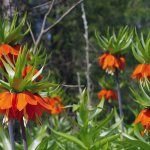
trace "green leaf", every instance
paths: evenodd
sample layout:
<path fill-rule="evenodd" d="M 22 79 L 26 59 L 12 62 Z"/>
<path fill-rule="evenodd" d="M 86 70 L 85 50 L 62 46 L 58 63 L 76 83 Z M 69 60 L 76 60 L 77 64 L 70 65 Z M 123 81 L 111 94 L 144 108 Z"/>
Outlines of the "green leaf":
<path fill-rule="evenodd" d="M 1 60 L 10 78 L 13 79 L 15 74 L 15 72 L 9 64 L 7 63 L 1 58 Z"/>
<path fill-rule="evenodd" d="M 114 29 L 112 31 L 110 35 L 110 32 L 109 27 L 106 33 L 106 36 L 99 36 L 97 32 L 95 32 L 95 35 L 98 43 L 101 48 L 103 48 L 103 50 L 108 50 L 110 53 L 115 54 L 121 54 L 126 52 L 128 47 L 129 47 L 132 41 L 133 34 L 133 30 L 128 30 L 130 29 L 126 26 L 121 28 L 120 29 L 117 35 L 117 33 L 116 33 Z"/>
<path fill-rule="evenodd" d="M 139 131 L 138 126 L 137 124 L 134 124 L 134 133 L 138 139 L 144 142 L 147 142 L 145 140 L 141 135 Z"/>
<path fill-rule="evenodd" d="M 89 94 L 86 89 L 82 92 L 82 97 L 79 110 L 80 119 L 81 119 L 83 125 L 87 125 L 88 123 L 88 112 L 89 114 L 88 106 L 89 98 Z"/>
<path fill-rule="evenodd" d="M 143 59 L 144 58 L 137 54 L 137 53 L 134 46 L 132 46 L 132 51 L 134 56 L 137 60 L 138 61 L 141 63 L 145 63 L 145 60 Z"/>
<path fill-rule="evenodd" d="M 3 86 L 1 87 L 3 90 L 3 87 L 9 90 L 10 90 L 10 84 L 2 80 L 0 80 L 0 84 Z"/>
<path fill-rule="evenodd" d="M 22 48 L 24 49 L 20 51 L 18 56 L 17 59 L 15 66 L 16 70 L 15 71 L 15 78 L 19 78 L 19 80 L 22 76 L 22 72 L 25 67 L 27 60 L 27 53 L 28 55 L 27 50 L 27 45 L 26 45 Z"/>
<path fill-rule="evenodd" d="M 37 92 L 40 90 L 42 90 L 46 89 L 50 87 L 55 87 L 60 86 L 58 84 L 45 82 L 34 82 L 36 83 L 32 83 L 31 85 L 26 85 L 25 89 L 31 90 L 32 91 L 36 93 Z"/>
<path fill-rule="evenodd" d="M 81 141 L 75 137 L 71 135 L 66 134 L 61 132 L 58 132 L 51 128 L 51 131 L 57 135 L 62 137 L 66 139 L 66 140 L 70 140 L 69 141 L 74 143 L 81 147 L 82 149 L 87 150 L 89 149 L 81 142 L 83 141 Z"/>
<path fill-rule="evenodd" d="M 92 144 L 91 149 L 93 147 L 100 148 L 100 147 L 105 145 L 106 144 L 110 142 L 112 142 L 116 140 L 118 140 L 116 139 L 120 137 L 120 135 L 118 134 L 114 135 L 113 135 L 105 138 L 98 141 L 93 145 Z"/>
<path fill-rule="evenodd" d="M 94 110 L 93 112 L 92 110 L 92 113 L 90 115 L 89 121 L 90 120 L 94 119 L 97 115 L 99 115 L 102 110 L 103 110 L 104 103 L 105 101 L 103 97 L 100 102 Z"/>
<path fill-rule="evenodd" d="M 140 140 L 126 140 L 121 144 L 129 144 L 136 147 L 137 149 L 138 147 L 142 149 L 140 150 L 149 150 L 150 149 L 150 145 L 145 142 L 144 142 Z"/>
<path fill-rule="evenodd" d="M 40 74 L 41 76 L 41 74 L 43 70 L 44 66 L 32 77 L 31 81 L 33 81 L 37 79 Z"/>
<path fill-rule="evenodd" d="M 7 150 L 11 150 L 11 145 L 7 137 L 6 136 L 6 135 L 3 128 L 0 126 L 0 140 L 3 148 Z"/>
<path fill-rule="evenodd" d="M 20 23 L 16 28 L 13 28 L 13 30 L 10 30 L 8 35 L 9 36 L 5 37 L 5 43 L 9 43 L 13 41 L 17 38 L 21 31 L 23 26 L 24 26 L 24 25 L 26 18 L 26 14 L 25 14 Z M 14 25 L 13 24 L 13 26 L 14 26 Z"/>
<path fill-rule="evenodd" d="M 108 150 L 108 142 L 104 145 L 103 150 Z"/>
<path fill-rule="evenodd" d="M 47 127 L 48 126 L 44 126 L 44 125 L 40 127 L 40 130 L 39 128 L 35 129 L 37 128 L 33 128 L 35 131 L 35 135 L 36 136 L 32 137 L 30 135 L 27 137 L 28 143 L 28 149 L 31 150 L 35 150 L 42 141 L 45 142 L 41 139 L 49 138 L 47 132 L 46 133 Z"/>
<path fill-rule="evenodd" d="M 35 150 L 46 150 L 48 145 L 48 138 L 46 138 L 48 137 L 44 138 L 38 146 L 37 146 Z"/>
<path fill-rule="evenodd" d="M 98 126 L 91 130 L 93 131 L 91 133 L 92 135 L 94 138 L 98 133 L 99 135 L 100 131 L 102 128 L 103 127 L 112 119 L 114 115 L 114 111 L 112 110 L 110 114 L 108 114 L 106 118 L 100 121 L 101 122 L 96 125 Z"/>

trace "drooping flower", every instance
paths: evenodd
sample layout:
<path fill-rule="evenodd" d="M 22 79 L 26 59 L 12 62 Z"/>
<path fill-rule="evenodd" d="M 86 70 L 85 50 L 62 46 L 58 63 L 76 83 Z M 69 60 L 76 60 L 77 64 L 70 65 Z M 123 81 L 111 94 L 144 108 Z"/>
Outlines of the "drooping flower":
<path fill-rule="evenodd" d="M 11 93 L 7 91 L 3 91 L 5 92 L 0 93 L 0 114 L 3 114 L 4 116 L 3 122 L 6 123 L 10 120 L 8 119 L 14 119 L 21 120 L 23 117 L 26 122 L 30 120 L 35 120 L 36 122 L 40 122 L 40 118 L 44 112 L 48 112 L 49 114 L 56 115 L 61 113 L 64 107 L 61 103 L 61 101 L 60 97 L 48 98 L 43 98 L 39 95 L 35 94 L 31 94 L 33 93 L 27 91 L 19 93 Z"/>
<path fill-rule="evenodd" d="M 146 78 L 150 79 L 150 65 L 148 64 L 139 64 L 135 69 L 132 74 L 131 77 L 132 79 L 143 80 L 146 76 Z"/>
<path fill-rule="evenodd" d="M 115 71 L 115 69 L 119 69 L 119 70 L 123 71 L 125 67 L 125 58 L 121 56 L 120 57 L 116 57 L 116 56 L 109 53 L 104 53 L 103 55 L 99 57 L 99 64 L 102 68 L 104 70 L 109 74 L 113 75 Z"/>
<path fill-rule="evenodd" d="M 145 129 L 143 133 L 142 131 L 142 135 L 146 134 L 149 130 L 150 132 L 150 109 L 145 109 L 141 111 L 137 117 L 134 122 L 134 124 L 141 123 L 144 129 Z"/>
<path fill-rule="evenodd" d="M 104 98 L 106 100 L 117 100 L 118 98 L 117 99 L 117 95 L 116 91 L 112 90 L 109 90 L 103 89 L 99 92 L 98 93 L 98 98 L 100 99 Z"/>
<path fill-rule="evenodd" d="M 51 105 L 51 111 L 49 112 L 49 110 L 46 111 L 52 114 L 54 115 L 59 114 L 63 111 L 64 107 L 61 103 L 61 98 L 58 96 L 51 98 L 44 98 L 44 99 L 46 102 L 47 103 Z"/>
<path fill-rule="evenodd" d="M 26 120 L 35 119 L 37 118 L 35 117 L 41 117 L 42 114 L 45 109 L 49 110 L 50 111 L 52 110 L 52 106 L 45 101 L 40 95 L 34 94 L 28 91 L 26 91 L 19 93 L 11 93 L 7 91 L 3 91 L 5 92 L 0 93 L 0 112 L 2 115 L 3 113 L 5 117 L 3 118 L 8 118 L 8 121 L 11 117 L 13 120 L 14 118 L 19 120 L 24 117 Z"/>
<path fill-rule="evenodd" d="M 28 122 L 26 121 L 33 120 L 40 123 L 40 118 L 44 112 L 47 112 L 51 114 L 58 114 L 62 111 L 63 107 L 63 106 L 60 102 L 60 98 L 47 98 L 50 100 L 46 101 L 40 94 L 37 93 L 40 93 L 44 91 L 44 95 L 48 89 L 49 90 L 50 87 L 55 87 L 58 85 L 53 83 L 48 82 L 45 80 L 40 80 L 42 79 L 42 75 L 41 75 L 43 68 L 39 70 L 36 69 L 36 63 L 32 63 L 35 65 L 33 66 L 29 65 L 27 60 L 26 62 L 26 60 L 29 53 L 27 51 L 27 47 L 24 47 L 18 54 L 16 59 L 18 59 L 13 63 L 15 64 L 11 64 L 7 58 L 5 56 L 2 62 L 3 64 L 4 70 L 2 70 L 5 75 L 6 79 L 0 87 L 0 114 L 4 114 L 4 123 L 8 123 L 10 119 L 24 120 L 24 124 Z"/>

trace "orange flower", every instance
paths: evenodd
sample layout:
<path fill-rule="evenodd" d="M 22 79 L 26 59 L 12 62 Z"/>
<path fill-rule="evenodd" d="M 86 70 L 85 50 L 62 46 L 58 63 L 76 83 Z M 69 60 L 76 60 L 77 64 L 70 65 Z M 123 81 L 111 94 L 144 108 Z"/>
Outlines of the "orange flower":
<path fill-rule="evenodd" d="M 123 71 L 125 66 L 125 58 L 123 57 L 117 57 L 109 53 L 107 53 L 103 54 L 103 55 L 99 57 L 99 64 L 102 68 L 104 71 L 105 69 L 108 74 L 112 74 L 113 75 L 115 71 L 115 69 L 118 69 Z"/>
<path fill-rule="evenodd" d="M 5 115 L 4 116 L 5 121 L 4 122 L 8 121 L 10 118 L 17 119 L 19 120 L 24 117 L 26 120 L 30 120 L 32 119 L 34 120 L 38 118 L 36 117 L 41 117 L 41 116 L 45 110 L 52 111 L 53 111 L 53 105 L 50 104 L 52 103 L 47 103 L 41 96 L 36 94 L 32 94 L 31 92 L 27 91 L 26 91 L 19 93 L 11 93 L 7 91 L 3 91 L 5 92 L 0 93 L 0 113 Z"/>
<path fill-rule="evenodd" d="M 11 47 L 11 46 L 6 44 L 2 44 L 1 46 L 0 44 L 0 57 L 2 57 L 3 53 L 6 55 L 10 54 L 13 55 L 18 55 L 20 47 L 17 46 L 17 45 L 13 47 Z"/>
<path fill-rule="evenodd" d="M 29 65 L 30 66 L 25 67 L 22 73 L 23 78 L 32 70 L 33 66 Z M 39 75 L 36 80 L 36 81 L 40 81 L 42 79 L 42 75 Z M 33 75 L 35 75 L 38 71 L 39 70 L 35 69 Z M 31 77 L 32 79 L 32 74 Z"/>
<path fill-rule="evenodd" d="M 133 79 L 139 79 L 137 80 L 141 79 L 144 79 L 144 77 L 148 77 L 146 78 L 150 79 L 150 65 L 148 64 L 139 64 L 135 69 L 132 74 L 131 77 Z"/>
<path fill-rule="evenodd" d="M 101 99 L 104 97 L 106 101 L 107 100 L 117 100 L 117 95 L 116 91 L 103 89 L 99 92 L 98 93 L 98 98 Z"/>
<path fill-rule="evenodd" d="M 3 58 L 5 60 L 4 56 L 2 55 L 4 54 L 9 58 L 12 63 L 14 63 L 14 60 L 16 60 L 19 53 L 19 51 L 21 48 L 21 46 L 19 44 L 14 46 L 13 47 L 7 44 L 3 44 L 1 45 L 0 46 L 0 58 Z M 3 67 L 3 64 L 1 60 L 0 62 L 0 66 Z"/>
<path fill-rule="evenodd" d="M 46 111 L 54 115 L 56 114 L 60 114 L 63 110 L 64 106 L 59 102 L 61 102 L 61 98 L 57 96 L 58 97 L 48 98 L 44 98 L 44 99 L 46 102 L 47 103 L 51 105 L 51 111 L 48 110 Z"/>
<path fill-rule="evenodd" d="M 149 131 L 150 131 L 150 109 L 145 109 L 141 111 L 138 116 L 134 122 L 134 124 L 141 123 L 144 128 L 145 128 L 144 132 L 142 132 L 142 136 Z"/>

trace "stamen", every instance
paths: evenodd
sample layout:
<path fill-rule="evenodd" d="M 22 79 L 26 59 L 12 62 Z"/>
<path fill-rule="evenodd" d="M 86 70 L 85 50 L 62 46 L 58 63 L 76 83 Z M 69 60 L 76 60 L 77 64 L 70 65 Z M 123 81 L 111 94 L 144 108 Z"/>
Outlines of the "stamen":
<path fill-rule="evenodd" d="M 7 126 L 8 126 L 9 118 L 8 119 L 9 109 L 7 109 L 3 119 L 3 124 Z"/>

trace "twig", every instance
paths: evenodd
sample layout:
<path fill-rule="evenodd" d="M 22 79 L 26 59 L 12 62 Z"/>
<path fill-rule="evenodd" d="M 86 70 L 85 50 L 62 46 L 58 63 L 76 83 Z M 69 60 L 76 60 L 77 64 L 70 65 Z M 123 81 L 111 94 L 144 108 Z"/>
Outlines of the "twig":
<path fill-rule="evenodd" d="M 78 5 L 82 2 L 84 1 L 82 0 L 81 0 L 76 3 L 65 12 L 57 21 L 56 19 L 56 22 L 45 29 L 44 32 L 45 34 L 47 32 L 56 25 L 67 15 Z"/>
<path fill-rule="evenodd" d="M 36 41 L 35 40 L 35 44 L 34 48 L 33 53 L 35 53 L 41 39 L 44 32 L 44 30 L 47 18 L 51 11 L 54 3 L 55 1 L 56 0 L 52 0 L 52 1 L 49 6 L 49 8 L 47 12 L 44 17 L 41 29 L 40 33 Z"/>
<path fill-rule="evenodd" d="M 81 6 L 82 16 L 84 27 L 85 32 L 84 35 L 85 41 L 86 47 L 85 45 L 86 57 L 86 66 L 87 64 L 86 69 L 86 74 L 87 84 L 87 88 L 89 92 L 91 91 L 91 87 L 90 76 L 90 69 L 89 54 L 89 44 L 88 31 L 88 27 L 86 15 L 84 5 L 84 3 L 82 3 Z"/>
<path fill-rule="evenodd" d="M 119 108 L 119 113 L 121 120 L 123 117 L 123 115 L 122 102 L 120 88 L 119 75 L 119 71 L 117 68 L 115 72 L 116 77 L 117 91 L 118 98 Z M 124 131 L 124 123 L 122 120 L 121 125 L 121 129 L 123 133 Z"/>
<path fill-rule="evenodd" d="M 20 122 L 20 123 L 22 134 L 23 143 L 24 147 L 24 150 L 28 150 L 27 141 L 26 136 L 24 123 L 22 118 Z"/>
<path fill-rule="evenodd" d="M 79 85 L 68 85 L 62 84 L 62 86 L 72 88 L 79 88 Z M 84 85 L 80 85 L 80 89 L 82 87 L 86 87 Z"/>
<path fill-rule="evenodd" d="M 27 25 L 29 29 L 30 33 L 32 39 L 34 44 L 35 44 L 35 38 L 31 28 L 28 22 L 27 21 Z"/>
<path fill-rule="evenodd" d="M 45 29 L 45 25 L 47 18 L 50 13 L 55 1 L 56 0 L 53 0 L 50 4 L 49 8 L 47 12 L 44 17 L 40 33 L 36 41 L 35 40 L 35 44 L 34 48 L 33 53 L 35 53 L 38 46 L 43 35 L 44 34 L 46 33 L 56 25 L 67 15 L 79 4 L 84 0 L 81 0 L 76 3 L 69 9 L 57 20 L 55 20 L 57 21 Z"/>
<path fill-rule="evenodd" d="M 81 87 L 80 76 L 79 72 L 77 72 L 77 79 L 79 90 L 80 95 L 82 95 L 82 91 Z"/>
<path fill-rule="evenodd" d="M 47 2 L 43 4 L 38 5 L 32 8 L 32 9 L 36 9 L 50 4 L 52 2 L 50 1 L 48 2 Z"/>
<path fill-rule="evenodd" d="M 38 8 L 46 7 L 44 8 L 48 7 L 48 6 L 51 2 L 52 1 L 47 1 L 49 2 L 46 2 L 43 4 L 38 5 L 33 7 L 29 9 L 31 11 L 35 9 L 40 9 Z M 63 1 L 65 0 L 60 0 L 62 1 L 57 1 L 55 2 L 55 6 L 59 4 L 64 3 Z"/>

